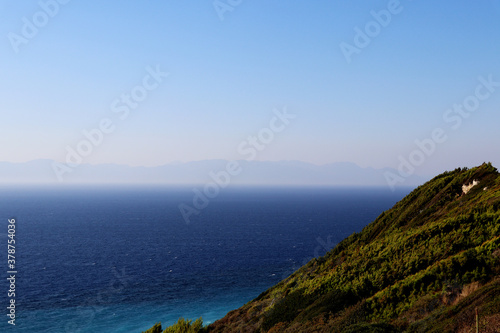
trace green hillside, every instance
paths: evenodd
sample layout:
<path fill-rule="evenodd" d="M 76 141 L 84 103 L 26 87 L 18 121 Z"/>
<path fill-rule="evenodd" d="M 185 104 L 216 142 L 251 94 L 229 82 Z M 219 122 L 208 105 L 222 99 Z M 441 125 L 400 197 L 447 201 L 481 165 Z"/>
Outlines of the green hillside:
<path fill-rule="evenodd" d="M 476 332 L 476 308 L 478 312 L 479 332 L 500 332 L 500 175 L 490 163 L 471 169 L 457 169 L 438 176 L 415 190 L 361 231 L 346 238 L 325 256 L 311 261 L 293 274 L 252 301 L 205 328 L 188 331 L 229 332 L 467 332 Z M 170 332 L 183 332 L 188 330 L 170 328 Z"/>

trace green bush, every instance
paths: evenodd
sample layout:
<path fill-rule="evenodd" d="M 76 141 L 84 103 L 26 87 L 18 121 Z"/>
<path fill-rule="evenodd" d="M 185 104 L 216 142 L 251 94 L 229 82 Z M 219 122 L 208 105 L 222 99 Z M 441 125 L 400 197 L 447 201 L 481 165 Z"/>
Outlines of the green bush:
<path fill-rule="evenodd" d="M 193 322 L 192 320 L 185 320 L 184 318 L 180 318 L 177 322 L 177 323 L 167 328 L 162 332 L 165 333 L 200 333 L 205 332 L 205 330 L 203 326 L 203 322 L 202 318 L 197 319 Z"/>
<path fill-rule="evenodd" d="M 142 332 L 143 333 L 162 333 L 162 328 L 161 323 L 156 323 L 154 326 L 146 331 Z"/>
<path fill-rule="evenodd" d="M 202 318 L 197 319 L 193 322 L 192 320 L 187 320 L 181 317 L 174 325 L 167 327 L 163 332 L 162 329 L 161 323 L 156 323 L 153 327 L 142 333 L 199 333 L 203 333 L 207 331 L 205 327 L 203 327 L 203 322 Z"/>

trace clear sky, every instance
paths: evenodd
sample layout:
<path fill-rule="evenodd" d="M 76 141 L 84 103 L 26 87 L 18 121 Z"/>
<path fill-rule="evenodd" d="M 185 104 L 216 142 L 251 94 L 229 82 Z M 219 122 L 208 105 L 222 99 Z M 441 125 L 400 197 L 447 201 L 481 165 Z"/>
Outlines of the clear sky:
<path fill-rule="evenodd" d="M 12 1 L 0 0 L 0 72 L 1 128 L 0 161 L 19 162 L 41 159 L 65 160 L 68 146 L 74 148 L 86 138 L 81 131 L 96 129 L 104 118 L 112 121 L 113 131 L 104 135 L 84 158 L 85 164 L 113 163 L 148 166 L 208 159 L 243 159 L 239 146 L 269 127 L 277 109 L 297 116 L 272 134 L 255 156 L 256 160 L 296 160 L 320 164 L 348 161 L 367 167 L 398 167 L 400 158 L 408 158 L 418 147 L 414 140 L 430 139 L 435 128 L 442 128 L 441 139 L 417 168 L 417 173 L 430 174 L 461 166 L 473 166 L 489 160 L 500 168 L 500 82 L 500 47 L 500 0 L 473 1 L 369 1 L 227 0 L 215 1 L 85 1 L 71 0 Z M 132 109 L 120 98 L 133 92 L 138 101 Z M 462 114 L 452 110 L 454 105 L 468 104 Z M 161 71 L 157 76 L 156 82 L 150 71 Z"/>

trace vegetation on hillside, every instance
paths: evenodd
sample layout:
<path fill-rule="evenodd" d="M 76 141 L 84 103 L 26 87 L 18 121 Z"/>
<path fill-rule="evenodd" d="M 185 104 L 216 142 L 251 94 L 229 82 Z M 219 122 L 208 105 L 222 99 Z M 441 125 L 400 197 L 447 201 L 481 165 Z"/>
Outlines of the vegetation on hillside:
<path fill-rule="evenodd" d="M 203 327 L 203 320 L 200 318 L 194 321 L 185 319 L 181 317 L 175 324 L 169 327 L 162 331 L 161 323 L 156 323 L 153 327 L 142 333 L 202 333 L 206 332 L 206 328 Z"/>
<path fill-rule="evenodd" d="M 284 280 L 241 308 L 228 313 L 225 317 L 203 329 L 209 332 L 467 332 L 475 330 L 477 309 L 479 316 L 480 332 L 499 332 L 500 316 L 500 175 L 490 163 L 471 169 L 459 169 L 441 174 L 415 190 L 361 231 L 348 237 L 323 257 L 314 259 Z M 467 188 L 473 181 L 479 182 L 475 187 Z"/>

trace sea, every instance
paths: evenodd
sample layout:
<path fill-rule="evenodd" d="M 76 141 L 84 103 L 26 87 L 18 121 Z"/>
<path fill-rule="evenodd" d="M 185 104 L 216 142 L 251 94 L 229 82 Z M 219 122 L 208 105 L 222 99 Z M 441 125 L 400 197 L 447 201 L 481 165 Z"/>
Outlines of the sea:
<path fill-rule="evenodd" d="M 344 238 L 359 231 L 411 191 L 409 187 L 392 192 L 389 188 L 290 187 L 228 187 L 201 199 L 195 196 L 203 189 L 191 186 L 89 186 L 68 187 L 14 186 L 0 188 L 0 266 L 2 278 L 0 284 L 0 332 L 136 332 L 140 333 L 160 321 L 164 327 L 174 323 L 181 317 L 192 320 L 201 317 L 206 325 L 248 302 L 295 271 L 314 257 L 322 256 Z M 189 218 L 185 219 L 179 207 L 191 207 Z M 16 241 L 10 248 L 12 257 L 8 257 L 8 242 L 11 238 Z M 13 266 L 8 266 L 8 259 L 15 260 Z M 15 306 L 12 322 L 12 299 Z"/>

